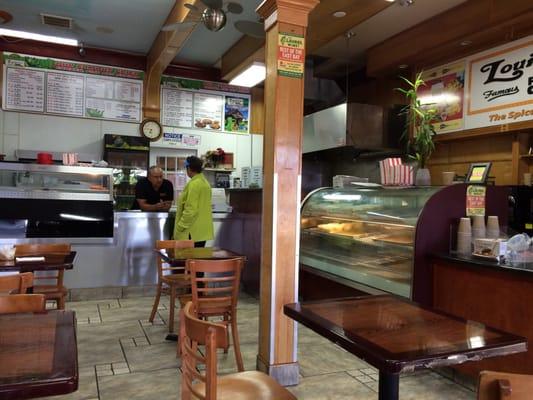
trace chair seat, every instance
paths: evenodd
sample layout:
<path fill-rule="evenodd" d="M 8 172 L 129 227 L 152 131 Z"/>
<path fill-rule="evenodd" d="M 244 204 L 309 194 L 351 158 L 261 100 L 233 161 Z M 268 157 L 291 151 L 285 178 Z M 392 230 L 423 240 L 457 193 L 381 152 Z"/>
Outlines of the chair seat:
<path fill-rule="evenodd" d="M 269 376 L 259 371 L 248 371 L 217 377 L 217 400 L 296 400 L 295 396 Z M 194 385 L 195 390 L 201 393 L 205 393 L 205 386 L 202 382 Z"/>
<path fill-rule="evenodd" d="M 190 278 L 182 275 L 166 275 L 161 278 L 161 282 L 162 282 L 170 286 L 171 285 L 175 286 L 182 287 L 190 286 Z"/>
<path fill-rule="evenodd" d="M 206 298 L 202 298 L 201 302 L 199 304 L 199 308 L 197 311 L 199 315 L 206 316 L 214 316 L 223 315 L 227 313 L 231 314 L 232 310 L 231 298 L 226 301 L 206 301 Z"/>

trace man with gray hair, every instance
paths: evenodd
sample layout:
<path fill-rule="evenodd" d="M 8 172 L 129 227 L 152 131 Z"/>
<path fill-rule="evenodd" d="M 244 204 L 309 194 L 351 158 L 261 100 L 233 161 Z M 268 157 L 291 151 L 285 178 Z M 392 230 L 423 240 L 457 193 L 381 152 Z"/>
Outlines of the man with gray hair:
<path fill-rule="evenodd" d="M 140 178 L 135 187 L 135 200 L 131 209 L 140 209 L 143 211 L 148 211 L 165 212 L 170 209 L 174 196 L 173 184 L 170 181 L 163 178 L 163 172 L 161 168 L 157 166 L 152 166 L 149 168 L 147 178 Z"/>

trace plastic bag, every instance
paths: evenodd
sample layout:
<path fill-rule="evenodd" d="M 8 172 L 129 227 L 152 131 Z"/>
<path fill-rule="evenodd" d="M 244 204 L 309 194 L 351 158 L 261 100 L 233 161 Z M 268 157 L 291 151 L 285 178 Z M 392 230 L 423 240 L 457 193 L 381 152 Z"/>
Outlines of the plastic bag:
<path fill-rule="evenodd" d="M 0 260 L 13 260 L 15 255 L 15 247 L 12 245 L 0 245 Z"/>

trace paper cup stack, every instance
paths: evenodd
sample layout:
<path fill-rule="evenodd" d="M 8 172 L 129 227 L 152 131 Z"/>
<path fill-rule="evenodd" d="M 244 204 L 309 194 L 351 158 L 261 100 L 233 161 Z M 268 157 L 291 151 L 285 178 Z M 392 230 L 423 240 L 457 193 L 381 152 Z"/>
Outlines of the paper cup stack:
<path fill-rule="evenodd" d="M 473 220 L 472 235 L 474 239 L 477 238 L 486 238 L 485 216 L 472 216 Z"/>
<path fill-rule="evenodd" d="M 471 254 L 472 230 L 470 218 L 466 217 L 460 219 L 457 236 L 457 252 L 460 254 Z"/>
<path fill-rule="evenodd" d="M 500 233 L 498 216 L 488 216 L 487 227 L 487 232 L 486 230 L 487 238 L 489 238 L 498 239 Z"/>

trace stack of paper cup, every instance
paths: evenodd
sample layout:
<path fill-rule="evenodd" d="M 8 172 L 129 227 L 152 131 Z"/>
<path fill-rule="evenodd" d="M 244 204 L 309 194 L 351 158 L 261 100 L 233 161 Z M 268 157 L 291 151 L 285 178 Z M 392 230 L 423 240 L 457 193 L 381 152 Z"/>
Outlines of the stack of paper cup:
<path fill-rule="evenodd" d="M 499 223 L 498 216 L 488 216 L 486 234 L 487 234 L 487 238 L 492 238 L 497 239 L 499 236 L 500 231 L 499 227 Z"/>
<path fill-rule="evenodd" d="M 486 238 L 485 216 L 473 216 L 473 221 L 472 234 L 473 238 Z"/>
<path fill-rule="evenodd" d="M 471 223 L 470 218 L 465 218 L 461 218 L 459 224 L 457 236 L 457 252 L 460 254 L 471 254 L 472 232 Z"/>

